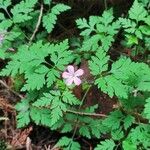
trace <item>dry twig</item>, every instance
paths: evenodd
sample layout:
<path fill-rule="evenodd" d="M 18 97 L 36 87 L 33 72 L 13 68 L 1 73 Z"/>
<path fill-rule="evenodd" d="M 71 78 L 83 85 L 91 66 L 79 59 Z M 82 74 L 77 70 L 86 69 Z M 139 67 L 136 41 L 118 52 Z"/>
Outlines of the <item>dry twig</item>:
<path fill-rule="evenodd" d="M 38 21 L 36 25 L 35 29 L 29 41 L 29 45 L 31 43 L 35 36 L 35 35 L 37 32 L 41 23 L 43 12 L 43 4 L 41 4 L 40 15 L 39 13 Z"/>
<path fill-rule="evenodd" d="M 0 84 L 2 85 L 6 88 L 11 92 L 20 98 L 23 99 L 24 97 L 15 91 L 10 88 L 3 80 L 0 80 Z"/>

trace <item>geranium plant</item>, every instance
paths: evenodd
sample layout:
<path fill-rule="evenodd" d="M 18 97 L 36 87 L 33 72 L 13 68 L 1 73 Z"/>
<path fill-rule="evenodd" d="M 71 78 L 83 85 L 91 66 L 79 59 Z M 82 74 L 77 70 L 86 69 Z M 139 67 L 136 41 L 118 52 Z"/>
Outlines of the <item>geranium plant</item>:
<path fill-rule="evenodd" d="M 99 16 L 89 16 L 89 18 L 80 18 L 74 21 L 77 27 L 81 32 L 78 38 L 80 39 L 79 46 L 75 49 L 71 47 L 71 40 L 66 39 L 59 41 L 50 41 L 46 38 L 53 31 L 54 27 L 57 22 L 58 16 L 66 11 L 71 11 L 71 7 L 64 4 L 55 4 L 49 0 L 44 0 L 42 4 L 37 0 L 23 0 L 13 3 L 9 0 L 0 0 L 0 7 L 3 11 L 0 14 L 0 58 L 7 60 L 7 64 L 0 72 L 0 76 L 10 76 L 14 77 L 20 75 L 23 79 L 21 92 L 25 93 L 25 97 L 19 102 L 15 106 L 17 113 L 17 126 L 20 128 L 27 126 L 31 123 L 48 127 L 52 130 L 56 130 L 62 133 L 72 133 L 72 136 L 63 136 L 55 146 L 70 150 L 76 150 L 81 149 L 80 142 L 74 137 L 80 135 L 89 139 L 96 138 L 100 141 L 94 150 L 103 150 L 124 149 L 122 150 L 150 149 L 150 79 L 149 56 L 144 54 L 150 50 L 150 44 L 149 40 L 150 32 L 150 15 L 148 9 L 148 2 L 135 0 L 126 17 L 115 17 L 113 14 L 113 8 L 106 10 Z M 109 96 L 113 100 L 118 104 L 109 115 L 105 114 L 97 113 L 98 105 L 98 100 L 95 105 L 85 106 L 87 95 L 91 88 L 96 86 L 99 90 L 99 92 Z M 120 51 L 118 58 L 112 59 L 111 52 L 113 45 L 120 34 L 124 34 L 124 38 L 121 47 L 130 47 L 131 52 L 136 51 L 136 55 L 140 54 L 138 49 L 142 50 L 142 59 L 135 61 L 131 55 L 126 55 Z M 86 72 L 81 65 L 84 61 L 88 62 L 87 68 L 90 70 L 91 81 L 85 78 Z M 74 89 L 81 87 L 82 90 L 81 99 L 76 96 Z"/>

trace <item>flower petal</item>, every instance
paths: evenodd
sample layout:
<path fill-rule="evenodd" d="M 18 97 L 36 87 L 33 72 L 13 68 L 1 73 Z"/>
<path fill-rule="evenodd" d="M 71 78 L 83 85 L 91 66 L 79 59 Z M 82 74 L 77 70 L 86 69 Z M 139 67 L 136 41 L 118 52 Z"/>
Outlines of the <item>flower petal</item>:
<path fill-rule="evenodd" d="M 72 75 L 71 74 L 67 72 L 63 72 L 62 77 L 65 79 L 70 78 Z"/>
<path fill-rule="evenodd" d="M 74 66 L 70 65 L 67 67 L 69 73 L 73 75 L 74 73 Z"/>
<path fill-rule="evenodd" d="M 74 77 L 74 80 L 73 80 L 75 84 L 76 85 L 80 85 L 81 84 L 81 80 L 77 77 Z"/>
<path fill-rule="evenodd" d="M 67 85 L 71 85 L 73 83 L 74 79 L 72 78 L 67 78 L 69 79 L 65 79 L 67 80 L 65 81 Z"/>
<path fill-rule="evenodd" d="M 84 73 L 83 69 L 79 69 L 75 72 L 75 76 L 78 76 L 76 77 L 83 75 Z"/>

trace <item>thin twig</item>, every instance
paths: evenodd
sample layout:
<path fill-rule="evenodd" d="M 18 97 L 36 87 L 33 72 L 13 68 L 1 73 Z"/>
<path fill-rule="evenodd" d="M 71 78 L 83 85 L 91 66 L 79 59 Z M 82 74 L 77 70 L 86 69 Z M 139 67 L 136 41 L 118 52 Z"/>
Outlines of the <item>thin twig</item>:
<path fill-rule="evenodd" d="M 35 36 L 35 35 L 37 32 L 41 23 L 43 12 L 43 4 L 41 4 L 40 12 L 36 26 L 34 31 L 29 41 L 29 45 L 31 43 Z"/>
<path fill-rule="evenodd" d="M 100 117 L 107 117 L 107 115 L 103 114 L 92 113 L 80 112 L 71 110 L 67 110 L 67 112 L 80 115 L 83 116 L 87 116 Z"/>
<path fill-rule="evenodd" d="M 0 80 L 0 84 L 1 84 L 10 91 L 17 96 L 22 99 L 24 98 L 24 97 L 15 91 L 10 88 L 4 81 Z"/>
<path fill-rule="evenodd" d="M 107 4 L 107 0 L 104 0 L 104 5 L 106 11 L 108 8 Z"/>

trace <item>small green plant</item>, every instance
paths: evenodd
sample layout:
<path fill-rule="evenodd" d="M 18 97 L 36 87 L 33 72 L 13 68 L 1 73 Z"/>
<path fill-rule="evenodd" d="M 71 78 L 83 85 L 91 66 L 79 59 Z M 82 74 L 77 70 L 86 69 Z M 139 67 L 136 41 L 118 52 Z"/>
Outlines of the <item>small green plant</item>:
<path fill-rule="evenodd" d="M 70 44 L 70 40 L 66 39 L 54 42 L 48 41 L 46 37 L 51 33 L 57 22 L 57 16 L 72 8 L 63 4 L 55 4 L 50 0 L 44 0 L 42 4 L 35 0 L 22 0 L 13 6 L 9 0 L 0 0 L 0 7 L 6 13 L 0 13 L 0 58 L 8 60 L 8 64 L 0 72 L 0 76 L 10 76 L 15 77 L 20 75 L 23 80 L 23 85 L 21 89 L 26 95 L 21 101 L 17 103 L 15 107 L 17 111 L 17 124 L 18 128 L 22 128 L 33 122 L 38 125 L 46 126 L 52 130 L 56 130 L 62 133 L 74 133 L 71 137 L 63 136 L 54 147 L 60 147 L 67 150 L 81 150 L 81 145 L 74 137 L 79 135 L 89 139 L 96 138 L 100 141 L 94 150 L 111 150 L 116 149 L 131 150 L 135 150 L 139 149 L 146 150 L 150 148 L 150 82 L 150 71 L 149 64 L 142 61 L 137 62 L 122 54 L 113 61 L 110 54 L 112 46 L 120 32 L 126 37 L 125 45 L 139 53 L 139 48 L 142 49 L 142 54 L 149 50 L 150 21 L 150 15 L 147 9 L 148 1 L 139 1 L 135 0 L 129 12 L 127 17 L 121 18 L 116 18 L 113 14 L 113 9 L 106 10 L 99 16 L 90 16 L 89 19 L 81 18 L 76 20 L 77 27 L 81 30 L 79 38 L 78 49 L 71 49 Z M 84 106 L 87 94 L 91 88 L 96 86 L 101 93 L 104 93 L 117 101 L 117 107 L 109 115 L 96 113 L 98 108 L 98 103 L 90 106 Z M 88 68 L 92 77 L 92 83 L 84 78 L 85 70 L 80 68 L 79 66 L 75 66 L 75 62 L 82 63 L 84 58 L 88 63 Z M 82 98 L 78 99 L 72 90 L 77 86 L 85 83 L 86 85 L 82 90 Z M 39 26 L 45 31 L 39 32 Z M 49 11 L 44 9 L 49 7 Z M 103 141 L 103 137 L 106 137 Z"/>
<path fill-rule="evenodd" d="M 150 38 L 149 40 L 150 32 L 150 16 L 146 8 L 144 7 L 143 3 L 140 3 L 136 0 L 135 0 L 132 7 L 131 8 L 128 13 L 128 18 L 120 18 L 119 21 L 120 21 L 123 28 L 125 32 L 125 34 L 124 34 L 126 38 L 125 43 L 128 47 L 132 47 L 133 48 L 132 53 L 133 56 L 136 55 L 140 54 L 138 53 L 143 53 L 148 50 L 150 50 L 149 44 Z M 146 5 L 148 2 L 146 3 L 145 1 Z"/>

